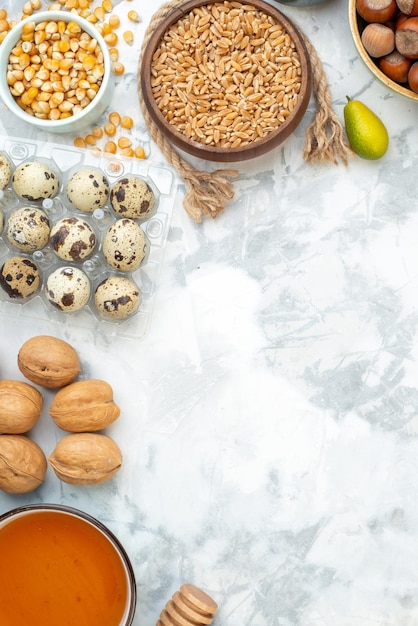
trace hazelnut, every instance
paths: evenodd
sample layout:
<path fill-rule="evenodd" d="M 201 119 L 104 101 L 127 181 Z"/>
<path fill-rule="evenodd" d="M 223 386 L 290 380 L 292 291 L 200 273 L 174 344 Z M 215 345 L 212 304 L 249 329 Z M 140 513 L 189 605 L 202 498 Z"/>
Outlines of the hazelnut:
<path fill-rule="evenodd" d="M 386 23 L 394 18 L 398 11 L 396 0 L 356 0 L 356 9 L 359 15 L 369 23 L 377 22 L 378 23 Z"/>
<path fill-rule="evenodd" d="M 384 56 L 392 52 L 395 47 L 395 35 L 392 29 L 386 25 L 378 23 L 371 23 L 366 26 L 362 33 L 361 38 L 364 47 L 370 56 L 376 58 Z"/>

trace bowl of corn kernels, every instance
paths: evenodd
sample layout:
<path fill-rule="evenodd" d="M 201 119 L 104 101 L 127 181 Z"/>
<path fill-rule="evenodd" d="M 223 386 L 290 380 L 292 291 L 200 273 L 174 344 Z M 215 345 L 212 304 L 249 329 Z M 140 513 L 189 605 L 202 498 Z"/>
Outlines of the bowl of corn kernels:
<path fill-rule="evenodd" d="M 111 99 L 114 84 L 108 47 L 95 27 L 87 21 L 74 13 L 63 11 L 44 11 L 23 20 L 11 29 L 0 46 L 0 96 L 7 108 L 23 121 L 47 132 L 60 133 L 75 131 L 94 122 L 106 109 Z"/>
<path fill-rule="evenodd" d="M 241 2 L 226 0 L 188 0 L 179 8 L 168 13 L 157 26 L 144 46 L 140 71 L 141 92 L 146 112 L 156 127 L 172 144 L 190 154 L 206 160 L 229 162 L 245 160 L 264 154 L 284 141 L 296 128 L 304 116 L 311 94 L 311 69 L 309 57 L 302 35 L 289 19 L 279 10 L 262 0 L 252 0 Z"/>

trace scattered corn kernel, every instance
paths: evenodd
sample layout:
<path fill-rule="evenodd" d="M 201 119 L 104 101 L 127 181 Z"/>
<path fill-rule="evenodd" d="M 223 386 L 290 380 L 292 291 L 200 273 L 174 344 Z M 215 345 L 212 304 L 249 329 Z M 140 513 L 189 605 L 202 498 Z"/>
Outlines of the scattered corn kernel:
<path fill-rule="evenodd" d="M 123 37 L 124 40 L 127 44 L 131 45 L 133 44 L 134 38 L 133 32 L 129 30 L 125 31 L 124 30 Z"/>
<path fill-rule="evenodd" d="M 124 148 L 121 150 L 121 154 L 126 157 L 131 157 L 135 156 L 135 152 L 134 151 L 131 147 L 126 147 L 128 148 Z"/>
<path fill-rule="evenodd" d="M 113 9 L 113 5 L 111 1 L 112 0 L 103 0 L 102 2 L 102 6 L 104 10 L 106 13 L 110 13 Z"/>
<path fill-rule="evenodd" d="M 109 51 L 110 58 L 113 63 L 119 59 L 119 52 L 117 48 L 110 48 Z"/>
<path fill-rule="evenodd" d="M 3 9 L 0 9 L 0 20 L 4 20 L 7 19 L 7 11 Z"/>
<path fill-rule="evenodd" d="M 110 137 L 115 135 L 116 133 L 116 127 L 113 123 L 109 122 L 106 122 L 104 126 L 104 131 L 106 135 Z"/>
<path fill-rule="evenodd" d="M 130 129 L 132 128 L 134 123 L 132 118 L 129 116 L 123 116 L 121 119 L 121 126 L 126 129 Z"/>
<path fill-rule="evenodd" d="M 99 126 L 95 126 L 92 130 L 92 135 L 98 139 L 102 137 L 104 133 L 103 129 Z"/>
<path fill-rule="evenodd" d="M 142 146 L 137 146 L 134 151 L 135 153 L 135 157 L 139 159 L 144 159 L 146 155 L 145 156 L 145 152 Z"/>
<path fill-rule="evenodd" d="M 102 153 L 101 149 L 98 147 L 95 147 L 91 148 L 91 153 L 95 156 L 99 157 Z"/>
<path fill-rule="evenodd" d="M 113 14 L 111 15 L 110 16 L 108 22 L 112 29 L 118 28 L 120 25 L 120 19 L 117 15 Z"/>
<path fill-rule="evenodd" d="M 5 19 L 0 19 L 0 32 L 7 32 L 10 30 L 10 26 L 9 22 Z"/>
<path fill-rule="evenodd" d="M 130 10 L 127 15 L 128 19 L 131 21 L 135 22 L 139 22 L 140 20 L 140 18 L 138 14 L 135 10 Z"/>
<path fill-rule="evenodd" d="M 121 149 L 130 148 L 132 144 L 132 140 L 127 137 L 120 137 L 118 140 L 118 147 Z"/>
<path fill-rule="evenodd" d="M 121 121 L 121 117 L 119 113 L 117 112 L 111 112 L 109 115 L 109 122 L 111 122 L 114 126 L 118 126 L 119 125 Z"/>
<path fill-rule="evenodd" d="M 115 154 L 117 150 L 117 146 L 115 142 L 111 141 L 107 141 L 105 144 L 104 149 L 104 151 L 108 153 Z"/>
<path fill-rule="evenodd" d="M 114 46 L 118 43 L 118 34 L 113 31 L 109 33 L 104 35 L 104 39 L 105 41 L 108 45 L 113 47 Z"/>
<path fill-rule="evenodd" d="M 105 11 L 102 6 L 97 6 L 93 11 L 94 15 L 96 16 L 99 21 L 103 21 L 105 16 Z"/>
<path fill-rule="evenodd" d="M 89 145 L 95 145 L 97 142 L 97 138 L 92 134 L 88 134 L 84 139 L 86 144 Z"/>
<path fill-rule="evenodd" d="M 116 75 L 121 75 L 124 73 L 125 69 L 124 65 L 122 63 L 118 61 L 114 61 L 112 64 L 112 72 Z"/>
<path fill-rule="evenodd" d="M 30 2 L 31 1 L 29 1 L 25 3 L 23 7 L 22 12 L 25 16 L 29 16 L 33 14 L 33 8 Z"/>

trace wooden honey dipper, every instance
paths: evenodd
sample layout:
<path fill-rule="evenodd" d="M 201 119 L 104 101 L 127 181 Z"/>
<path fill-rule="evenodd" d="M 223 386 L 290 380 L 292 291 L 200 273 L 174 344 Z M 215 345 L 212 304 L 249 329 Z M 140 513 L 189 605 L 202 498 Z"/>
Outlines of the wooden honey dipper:
<path fill-rule="evenodd" d="M 218 607 L 215 601 L 208 595 L 200 589 L 190 584 L 184 584 L 173 596 L 167 603 L 161 614 L 156 626 L 206 626 L 212 623 L 216 611 Z"/>

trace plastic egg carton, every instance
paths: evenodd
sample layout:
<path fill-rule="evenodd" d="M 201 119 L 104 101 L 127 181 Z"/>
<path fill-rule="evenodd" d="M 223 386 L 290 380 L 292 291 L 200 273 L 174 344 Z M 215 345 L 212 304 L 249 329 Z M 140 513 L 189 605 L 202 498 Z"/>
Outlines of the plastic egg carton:
<path fill-rule="evenodd" d="M 0 316 L 19 316 L 28 321 L 37 319 L 67 326 L 75 326 L 109 338 L 116 336 L 139 339 L 147 332 L 151 318 L 156 285 L 166 243 L 177 187 L 175 174 L 169 166 L 154 162 L 150 159 L 124 159 L 117 156 L 98 156 L 92 151 L 56 144 L 18 138 L 0 136 L 0 150 L 8 156 L 14 170 L 25 161 L 35 160 L 41 162 L 53 169 L 59 176 L 59 191 L 54 197 L 36 201 L 22 199 L 14 192 L 11 182 L 0 194 L 0 206 L 4 215 L 4 227 L 0 237 L 0 268 L 9 259 L 16 256 L 26 257 L 34 262 L 40 271 L 41 279 L 40 289 L 33 295 L 23 299 L 10 296 L 4 289 L 0 287 Z M 155 206 L 151 215 L 145 220 L 135 219 L 144 232 L 147 244 L 147 253 L 141 265 L 133 271 L 117 271 L 106 262 L 102 247 L 104 236 L 110 226 L 120 218 L 112 208 L 109 197 L 105 205 L 91 213 L 77 210 L 66 197 L 66 183 L 74 172 L 87 167 L 94 168 L 104 175 L 111 189 L 121 178 L 132 175 L 143 179 L 154 192 Z M 31 253 L 24 252 L 9 242 L 7 235 L 7 221 L 17 208 L 36 207 L 46 212 L 52 228 L 62 218 L 77 217 L 90 224 L 96 236 L 96 245 L 92 253 L 84 259 L 69 262 L 58 258 L 50 244 Z M 79 267 L 89 279 L 91 291 L 88 301 L 79 311 L 65 312 L 54 307 L 46 296 L 45 287 L 48 276 L 60 267 Z M 94 302 L 94 293 L 97 286 L 108 276 L 123 276 L 130 279 L 140 291 L 141 301 L 137 311 L 123 320 L 109 319 L 102 316 Z"/>

